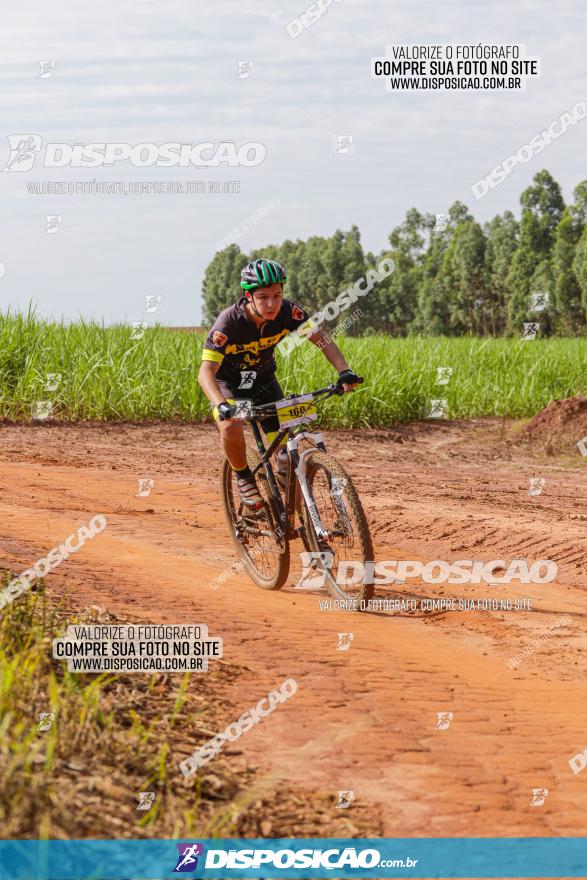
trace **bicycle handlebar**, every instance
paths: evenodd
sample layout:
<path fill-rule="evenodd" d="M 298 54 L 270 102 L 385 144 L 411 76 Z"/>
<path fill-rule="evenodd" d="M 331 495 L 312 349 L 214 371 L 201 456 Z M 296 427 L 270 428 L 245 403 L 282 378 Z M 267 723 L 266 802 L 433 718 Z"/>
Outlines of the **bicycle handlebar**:
<path fill-rule="evenodd" d="M 323 400 L 331 396 L 337 394 L 343 394 L 344 390 L 339 379 L 336 382 L 315 391 L 305 393 L 304 395 L 292 395 L 282 399 L 285 400 L 302 396 L 311 397 L 308 403 L 312 402 L 318 395 L 324 395 Z M 251 407 L 250 413 L 246 416 L 246 420 L 252 421 L 271 412 L 276 410 L 276 404 L 282 401 L 274 401 L 269 403 Z M 365 381 L 363 377 L 358 377 L 358 382 L 355 384 L 361 384 Z"/>

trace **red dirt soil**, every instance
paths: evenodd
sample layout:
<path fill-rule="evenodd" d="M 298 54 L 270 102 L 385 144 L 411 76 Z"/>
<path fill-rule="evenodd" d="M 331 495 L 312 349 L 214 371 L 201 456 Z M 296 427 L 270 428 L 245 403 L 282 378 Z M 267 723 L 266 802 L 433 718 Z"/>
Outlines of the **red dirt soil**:
<path fill-rule="evenodd" d="M 584 439 L 587 448 L 587 397 L 576 396 L 562 400 L 554 400 L 530 420 L 521 433 L 521 439 L 530 441 L 536 444 L 541 444 L 546 452 L 550 454 L 559 449 L 576 454 L 578 450 L 577 443 Z"/>
<path fill-rule="evenodd" d="M 426 585 L 417 582 L 381 589 L 379 595 L 531 598 L 531 611 L 370 614 L 320 610 L 319 601 L 328 595 L 296 592 L 301 542 L 292 544 L 292 575 L 282 592 L 263 592 L 238 572 L 215 591 L 210 582 L 237 558 L 221 511 L 217 433 L 213 426 L 178 424 L 73 424 L 5 425 L 0 428 L 0 564 L 19 574 L 98 512 L 106 515 L 108 527 L 47 577 L 47 586 L 58 594 L 76 596 L 80 607 L 101 604 L 124 622 L 125 613 L 148 623 L 204 623 L 224 640 L 224 660 L 246 664 L 254 674 L 225 688 L 232 705 L 227 724 L 290 676 L 298 681 L 298 693 L 240 739 L 238 747 L 260 767 L 258 793 L 278 791 L 281 783 L 307 794 L 353 789 L 357 803 L 379 804 L 384 836 L 506 836 L 587 834 L 587 773 L 574 776 L 567 761 L 587 747 L 587 685 L 585 681 L 585 616 L 587 612 L 587 459 L 557 460 L 514 445 L 511 425 L 492 419 L 416 425 L 395 431 L 326 433 L 327 450 L 344 463 L 361 496 L 371 526 L 376 560 L 553 559 L 559 567 L 555 582 L 541 585 Z M 572 618 L 514 670 L 505 663 L 566 613 Z M 550 789 L 543 807 L 530 807 L 533 787 Z M 338 632 L 354 633 L 350 651 L 337 651 Z M 448 730 L 436 730 L 438 712 L 455 713 Z M 541 496 L 528 496 L 530 478 L 546 479 Z M 155 480 L 149 497 L 137 497 L 138 479 Z"/>

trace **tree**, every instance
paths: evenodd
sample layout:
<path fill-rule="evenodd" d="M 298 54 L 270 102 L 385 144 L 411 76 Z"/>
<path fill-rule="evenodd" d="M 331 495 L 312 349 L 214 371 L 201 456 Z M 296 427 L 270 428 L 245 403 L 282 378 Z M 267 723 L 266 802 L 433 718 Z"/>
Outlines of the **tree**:
<path fill-rule="evenodd" d="M 240 268 L 247 262 L 264 256 L 283 263 L 288 274 L 284 295 L 312 313 L 318 311 L 374 268 L 385 258 L 394 260 L 394 272 L 374 284 L 369 294 L 358 301 L 364 317 L 349 330 L 353 335 L 364 333 L 459 335 L 463 334 L 496 335 L 507 333 L 521 336 L 523 322 L 539 321 L 541 335 L 587 333 L 587 179 L 574 188 L 574 202 L 566 208 L 559 185 L 546 169 L 538 172 L 520 197 L 522 211 L 519 223 L 510 210 L 480 227 L 465 204 L 456 200 L 446 212 L 446 223 L 437 222 L 437 216 L 410 208 L 401 224 L 390 232 L 387 247 L 378 255 L 363 251 L 359 229 L 355 224 L 347 231 L 337 228 L 330 237 L 318 236 L 259 247 L 247 256 L 234 244 L 215 255 L 206 271 L 204 281 L 205 318 L 209 321 L 238 296 Z M 549 293 L 547 308 L 535 310 L 531 294 Z"/>
<path fill-rule="evenodd" d="M 366 272 L 366 265 L 365 258 L 360 240 L 360 233 L 357 226 L 353 225 L 348 233 L 338 229 L 331 238 L 325 240 L 322 256 L 322 261 L 327 274 L 327 289 L 325 302 L 333 301 L 346 288 L 355 284 Z M 360 303 L 364 315 L 363 323 L 366 327 L 366 318 L 372 311 L 372 293 Z M 359 328 L 354 324 L 350 328 L 350 334 L 355 335 L 359 332 Z"/>
<path fill-rule="evenodd" d="M 416 316 L 410 327 L 411 332 L 441 335 L 450 333 L 450 283 L 443 282 L 443 272 L 450 265 L 444 261 L 456 223 L 471 218 L 466 207 L 458 201 L 449 210 L 448 222 L 445 228 L 438 227 L 435 215 L 429 213 L 425 215 L 422 224 L 428 235 L 428 246 L 421 261 L 422 273 L 418 293 L 418 300 Z"/>
<path fill-rule="evenodd" d="M 570 210 L 577 225 L 582 228 L 587 221 L 587 180 L 584 180 L 574 188 L 574 204 L 570 206 Z"/>
<path fill-rule="evenodd" d="M 537 264 L 532 275 L 530 287 L 532 294 L 550 293 L 545 308 L 539 310 L 535 307 L 531 296 L 528 305 L 527 312 L 529 321 L 537 321 L 539 324 L 540 336 L 550 336 L 554 332 L 556 321 L 556 307 L 552 292 L 555 286 L 554 276 L 551 257 L 547 256 Z"/>
<path fill-rule="evenodd" d="M 573 263 L 573 270 L 578 281 L 581 291 L 581 300 L 582 308 L 587 316 L 587 225 L 583 230 L 582 235 L 576 247 Z"/>
<path fill-rule="evenodd" d="M 308 311 L 313 313 L 319 310 L 320 306 L 324 305 L 329 301 L 328 288 L 328 274 L 323 261 L 326 245 L 326 238 L 315 236 L 311 236 L 304 245 L 299 265 L 297 269 L 297 283 L 299 287 L 299 304 Z"/>
<path fill-rule="evenodd" d="M 511 211 L 507 211 L 502 215 L 498 215 L 485 225 L 484 231 L 486 239 L 485 260 L 485 267 L 486 289 L 482 308 L 489 332 L 494 336 L 500 335 L 506 326 L 507 316 L 506 304 L 508 297 L 508 291 L 507 280 L 513 257 L 518 246 L 519 225 Z"/>
<path fill-rule="evenodd" d="M 521 195 L 520 201 L 522 206 L 523 212 L 528 211 L 532 212 L 538 221 L 535 231 L 535 238 L 534 243 L 537 251 L 545 254 L 549 252 L 553 244 L 557 225 L 561 217 L 565 206 L 560 187 L 548 171 L 544 170 L 537 173 L 533 178 L 534 184 L 528 187 Z"/>
<path fill-rule="evenodd" d="M 203 284 L 203 294 L 204 316 L 206 325 L 210 325 L 221 311 L 236 301 L 240 291 L 240 273 L 247 260 L 236 244 L 232 244 L 223 250 L 216 253 L 206 269 Z"/>
<path fill-rule="evenodd" d="M 418 292 L 422 279 L 422 263 L 427 233 L 425 217 L 412 207 L 407 213 L 404 222 L 393 230 L 389 237 L 391 247 L 380 254 L 377 263 L 386 257 L 394 260 L 394 271 L 379 283 L 370 296 L 375 307 L 373 317 L 375 325 L 384 331 L 396 335 L 405 335 L 416 316 Z"/>
<path fill-rule="evenodd" d="M 581 238 L 582 227 L 576 220 L 572 208 L 566 208 L 556 229 L 556 237 L 553 250 L 552 264 L 554 279 L 554 305 L 556 330 L 562 335 L 575 335 L 585 330 L 585 318 L 581 301 L 582 294 L 580 285 L 573 267 L 573 263 L 577 244 Z"/>
<path fill-rule="evenodd" d="M 452 334 L 483 334 L 487 332 L 487 324 L 482 306 L 485 298 L 485 273 L 484 269 L 485 239 L 480 225 L 473 220 L 466 220 L 458 225 L 447 252 L 443 265 L 443 275 L 450 286 L 451 295 L 449 299 L 450 330 Z"/>
<path fill-rule="evenodd" d="M 337 294 L 344 286 L 343 282 L 345 265 L 344 252 L 344 234 L 341 229 L 337 229 L 332 237 L 326 241 L 322 257 L 324 266 L 326 270 L 328 278 L 327 285 L 327 292 L 328 300 L 335 298 Z"/>
<path fill-rule="evenodd" d="M 556 229 L 564 209 L 564 203 L 559 185 L 545 169 L 537 173 L 533 179 L 534 183 L 521 194 L 522 215 L 519 246 L 513 258 L 507 281 L 508 295 L 508 330 L 518 335 L 521 331 L 523 322 L 538 317 L 530 312 L 531 302 L 530 294 L 538 291 L 531 289 L 537 277 L 544 278 L 547 273 L 544 266 L 537 272 L 539 266 L 545 260 L 549 261 L 555 237 Z M 552 324 L 554 311 L 553 305 L 550 301 L 546 312 L 541 313 L 542 327 L 546 318 L 549 329 Z"/>

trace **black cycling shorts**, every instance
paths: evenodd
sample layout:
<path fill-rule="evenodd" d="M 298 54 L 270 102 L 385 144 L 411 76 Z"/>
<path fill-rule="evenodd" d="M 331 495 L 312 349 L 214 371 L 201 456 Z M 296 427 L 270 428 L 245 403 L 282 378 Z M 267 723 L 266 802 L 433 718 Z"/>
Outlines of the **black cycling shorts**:
<path fill-rule="evenodd" d="M 257 404 L 264 404 L 283 399 L 284 394 L 274 372 L 267 376 L 256 378 L 250 388 L 232 387 L 222 380 L 217 380 L 217 384 L 227 400 L 251 399 Z M 279 431 L 279 421 L 277 415 L 271 415 L 259 422 L 266 435 L 273 434 Z M 216 418 L 216 408 L 214 408 L 214 417 Z"/>

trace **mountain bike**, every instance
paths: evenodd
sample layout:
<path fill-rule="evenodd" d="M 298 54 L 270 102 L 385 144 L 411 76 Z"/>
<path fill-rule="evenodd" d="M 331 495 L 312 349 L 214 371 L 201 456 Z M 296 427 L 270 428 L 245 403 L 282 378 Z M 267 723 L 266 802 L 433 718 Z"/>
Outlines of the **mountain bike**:
<path fill-rule="evenodd" d="M 255 444 L 247 441 L 247 461 L 256 477 L 263 504 L 261 508 L 253 510 L 242 503 L 237 487 L 235 473 L 226 458 L 222 466 L 222 491 L 225 514 L 243 568 L 256 585 L 267 590 L 279 590 L 287 581 L 290 568 L 290 540 L 301 539 L 311 561 L 311 567 L 324 573 L 324 584 L 335 598 L 349 601 L 358 611 L 366 606 L 373 593 L 373 579 L 365 563 L 373 560 L 372 541 L 367 521 L 358 494 L 348 473 L 326 450 L 322 433 L 307 430 L 308 424 L 318 419 L 317 405 L 332 396 L 344 393 L 342 385 L 337 382 L 317 390 L 300 395 L 290 395 L 272 403 L 257 405 L 251 400 L 237 400 L 233 407 L 233 418 L 241 418 L 250 423 Z M 280 491 L 271 460 L 287 435 L 287 468 L 284 488 Z M 268 416 L 277 414 L 280 429 L 269 446 L 265 447 L 258 422 Z M 355 576 L 347 577 L 349 572 L 360 571 L 360 583 Z"/>

